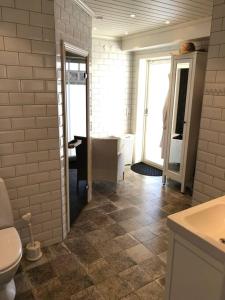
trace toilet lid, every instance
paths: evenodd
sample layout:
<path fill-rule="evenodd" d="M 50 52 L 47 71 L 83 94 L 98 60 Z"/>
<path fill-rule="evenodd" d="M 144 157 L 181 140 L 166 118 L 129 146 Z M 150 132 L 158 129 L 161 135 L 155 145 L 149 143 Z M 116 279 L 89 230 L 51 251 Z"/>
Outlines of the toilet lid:
<path fill-rule="evenodd" d="M 21 241 L 19 235 L 17 231 L 14 227 L 4 229 L 0 230 L 0 273 L 8 269 L 15 264 L 21 258 L 22 252 L 22 248 Z"/>

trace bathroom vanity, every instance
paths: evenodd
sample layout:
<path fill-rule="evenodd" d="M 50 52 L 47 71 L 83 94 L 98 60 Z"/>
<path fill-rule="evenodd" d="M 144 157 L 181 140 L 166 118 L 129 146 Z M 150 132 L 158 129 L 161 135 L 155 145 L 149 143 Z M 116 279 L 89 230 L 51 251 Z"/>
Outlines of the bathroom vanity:
<path fill-rule="evenodd" d="M 165 300 L 225 300 L 225 242 L 225 207 L 225 196 L 169 216 L 168 221 L 168 225 L 170 229 L 170 235 L 166 284 L 166 291 Z"/>

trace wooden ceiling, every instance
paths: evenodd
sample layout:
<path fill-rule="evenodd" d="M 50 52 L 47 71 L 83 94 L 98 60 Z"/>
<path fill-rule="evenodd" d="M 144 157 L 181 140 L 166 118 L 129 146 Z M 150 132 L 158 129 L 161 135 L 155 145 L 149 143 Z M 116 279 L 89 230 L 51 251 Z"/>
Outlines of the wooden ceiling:
<path fill-rule="evenodd" d="M 93 35 L 105 36 L 120 37 L 129 34 L 166 27 L 167 26 L 179 24 L 195 20 L 209 16 L 212 14 L 212 10 L 213 0 L 83 0 L 95 13 L 97 18 L 94 19 L 93 24 Z M 136 16 L 132 18 L 131 15 L 135 15 Z"/>

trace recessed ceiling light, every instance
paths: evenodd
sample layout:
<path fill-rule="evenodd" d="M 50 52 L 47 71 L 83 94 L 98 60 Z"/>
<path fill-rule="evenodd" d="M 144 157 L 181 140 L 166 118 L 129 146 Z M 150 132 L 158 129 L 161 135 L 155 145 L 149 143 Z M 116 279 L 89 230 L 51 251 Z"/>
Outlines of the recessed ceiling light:
<path fill-rule="evenodd" d="M 95 27 L 93 27 L 93 30 L 96 31 L 98 29 Z"/>
<path fill-rule="evenodd" d="M 128 32 L 127 31 L 123 34 L 128 35 Z"/>
<path fill-rule="evenodd" d="M 130 14 L 131 19 L 132 18 L 135 18 L 137 16 L 134 14 Z"/>
<path fill-rule="evenodd" d="M 164 22 L 166 23 L 165 24 L 169 25 L 170 23 L 170 21 L 168 20 Z"/>

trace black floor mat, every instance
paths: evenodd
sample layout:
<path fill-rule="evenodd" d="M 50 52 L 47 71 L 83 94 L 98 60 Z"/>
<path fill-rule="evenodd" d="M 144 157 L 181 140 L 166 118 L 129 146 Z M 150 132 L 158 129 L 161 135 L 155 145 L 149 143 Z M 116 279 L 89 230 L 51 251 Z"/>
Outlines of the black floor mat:
<path fill-rule="evenodd" d="M 139 174 L 149 176 L 162 176 L 162 170 L 156 168 L 148 165 L 142 162 L 134 164 L 131 166 L 131 170 Z"/>

